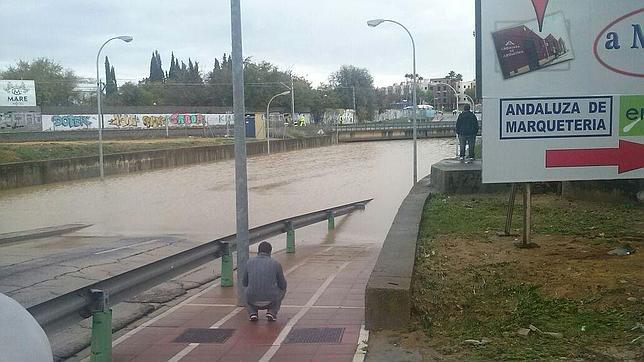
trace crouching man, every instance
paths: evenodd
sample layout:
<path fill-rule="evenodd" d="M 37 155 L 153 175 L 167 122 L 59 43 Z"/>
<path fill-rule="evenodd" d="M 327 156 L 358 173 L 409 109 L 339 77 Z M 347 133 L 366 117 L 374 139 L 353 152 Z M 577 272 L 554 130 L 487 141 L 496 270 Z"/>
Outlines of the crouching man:
<path fill-rule="evenodd" d="M 271 258 L 272 247 L 270 243 L 264 241 L 259 244 L 258 251 L 258 255 L 248 260 L 243 278 L 247 303 L 246 308 L 249 314 L 250 321 L 258 321 L 258 309 L 267 309 L 266 318 L 270 321 L 275 321 L 287 288 L 287 283 L 284 276 L 281 264 Z"/>

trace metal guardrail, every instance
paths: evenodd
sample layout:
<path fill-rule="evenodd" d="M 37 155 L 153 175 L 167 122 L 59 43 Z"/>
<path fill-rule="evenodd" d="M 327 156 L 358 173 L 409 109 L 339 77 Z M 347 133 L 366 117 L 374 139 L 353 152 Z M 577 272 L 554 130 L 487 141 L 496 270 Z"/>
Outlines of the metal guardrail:
<path fill-rule="evenodd" d="M 338 131 L 342 132 L 363 131 L 373 131 L 396 130 L 409 130 L 413 129 L 413 123 L 409 121 L 407 122 L 392 122 L 370 123 L 343 125 L 338 126 Z M 421 131 L 426 130 L 454 130 L 457 121 L 419 121 L 417 124 L 417 130 Z M 479 119 L 479 130 L 482 125 Z"/>
<path fill-rule="evenodd" d="M 167 257 L 115 276 L 81 288 L 28 308 L 31 313 L 45 331 L 50 332 L 63 328 L 87 318 L 91 316 L 94 311 L 101 309 L 102 302 L 96 292 L 100 291 L 109 298 L 109 304 L 113 305 L 126 300 L 154 286 L 193 269 L 201 265 L 220 257 L 227 252 L 228 244 L 233 244 L 235 240 L 235 233 Z M 288 231 L 328 220 L 332 217 L 342 216 L 359 209 L 363 209 L 373 199 L 368 199 L 284 219 L 254 228 L 250 230 L 250 244 L 279 235 Z"/>
<path fill-rule="evenodd" d="M 397 130 L 409 129 L 410 131 L 413 127 L 413 123 L 411 122 L 396 122 L 370 123 L 346 125 L 342 125 L 337 128 L 340 132 L 363 131 Z M 454 129 L 456 122 L 454 121 L 432 121 L 428 122 L 417 122 L 417 130 L 429 130 L 450 129 Z"/>

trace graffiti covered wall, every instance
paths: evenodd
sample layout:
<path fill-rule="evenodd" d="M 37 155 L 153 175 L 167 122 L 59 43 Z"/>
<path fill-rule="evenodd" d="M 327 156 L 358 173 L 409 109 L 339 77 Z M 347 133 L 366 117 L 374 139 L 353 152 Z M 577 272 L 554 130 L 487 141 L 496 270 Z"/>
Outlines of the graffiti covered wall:
<path fill-rule="evenodd" d="M 7 112 L 0 112 L 0 130 L 23 131 L 41 131 L 41 114 L 38 112 L 21 112 L 9 111 Z"/>
<path fill-rule="evenodd" d="M 104 114 L 104 128 L 113 129 L 124 128 L 133 129 L 170 128 L 195 127 L 226 125 L 232 126 L 234 122 L 234 114 L 175 113 L 176 114 Z M 87 129 L 98 129 L 97 115 L 42 115 L 42 131 L 57 131 Z M 292 122 L 290 113 L 271 114 L 271 125 L 280 126 L 286 123 L 294 125 L 307 125 L 311 123 L 311 115 L 307 113 L 296 113 L 296 122 Z M 258 112 L 259 117 L 263 120 L 263 114 Z"/>
<path fill-rule="evenodd" d="M 323 123 L 328 124 L 351 124 L 355 123 L 354 110 L 350 109 L 334 109 L 332 110 L 327 110 L 324 114 Z"/>
<path fill-rule="evenodd" d="M 177 113 L 173 114 L 103 114 L 104 128 L 113 129 L 125 128 L 129 129 L 172 128 L 213 126 L 218 125 L 224 125 L 234 122 L 233 114 L 212 114 L 190 113 Z M 87 129 L 98 129 L 98 119 L 96 115 L 73 115 L 42 115 L 42 131 L 57 131 Z"/>

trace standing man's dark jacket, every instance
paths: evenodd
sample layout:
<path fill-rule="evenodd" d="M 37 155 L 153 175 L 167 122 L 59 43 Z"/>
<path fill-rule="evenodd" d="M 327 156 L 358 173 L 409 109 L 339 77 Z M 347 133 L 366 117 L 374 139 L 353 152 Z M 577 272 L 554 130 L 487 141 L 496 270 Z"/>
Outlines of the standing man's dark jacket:
<path fill-rule="evenodd" d="M 456 124 L 456 133 L 460 136 L 474 136 L 478 134 L 478 128 L 479 130 L 478 121 L 476 117 L 471 111 L 464 111 L 458 116 Z"/>
<path fill-rule="evenodd" d="M 269 254 L 260 252 L 257 256 L 248 260 L 245 272 L 243 278 L 243 286 L 246 287 L 246 294 L 248 303 L 252 304 L 261 301 L 275 301 L 281 297 L 288 287 L 280 263 L 272 259 Z"/>

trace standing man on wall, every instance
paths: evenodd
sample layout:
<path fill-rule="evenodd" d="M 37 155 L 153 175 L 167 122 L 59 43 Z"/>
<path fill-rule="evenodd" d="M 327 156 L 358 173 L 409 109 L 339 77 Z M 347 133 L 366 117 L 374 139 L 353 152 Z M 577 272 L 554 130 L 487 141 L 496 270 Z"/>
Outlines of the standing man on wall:
<path fill-rule="evenodd" d="M 475 156 L 475 143 L 479 128 L 476 116 L 471 112 L 469 104 L 464 104 L 464 111 L 458 116 L 455 131 L 458 136 L 460 149 L 459 156 L 460 161 L 465 159 L 465 148 L 467 143 L 469 150 L 468 159 L 473 160 Z"/>

